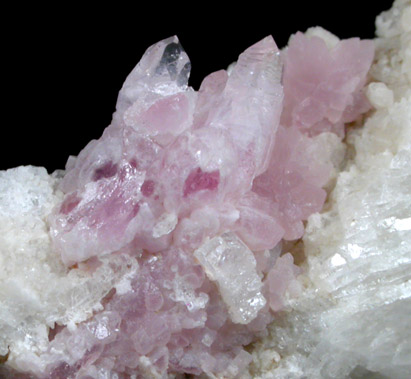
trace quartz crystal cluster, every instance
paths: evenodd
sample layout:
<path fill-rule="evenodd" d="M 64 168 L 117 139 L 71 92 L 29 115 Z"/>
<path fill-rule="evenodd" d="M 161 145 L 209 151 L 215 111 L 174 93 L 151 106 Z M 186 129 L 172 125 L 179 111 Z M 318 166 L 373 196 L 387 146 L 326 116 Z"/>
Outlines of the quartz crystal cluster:
<path fill-rule="evenodd" d="M 303 241 L 306 260 L 302 266 L 304 274 L 298 279 L 307 286 L 298 299 L 294 299 L 287 310 L 271 324 L 269 335 L 255 345 L 253 365 L 250 374 L 254 378 L 408 378 L 411 374 L 411 115 L 411 1 L 397 0 L 392 9 L 381 14 L 377 19 L 376 58 L 370 72 L 371 82 L 367 87 L 366 94 L 374 108 L 362 127 L 354 128 L 348 133 L 347 144 L 352 154 L 340 174 L 323 212 L 314 214 L 309 217 Z"/>
<path fill-rule="evenodd" d="M 393 25 L 380 16 L 379 33 L 390 42 L 377 44 L 377 59 L 370 74 L 376 80 L 364 90 L 374 56 L 374 42 L 356 39 L 340 40 L 322 28 L 315 28 L 292 36 L 288 46 L 280 52 L 271 36 L 265 38 L 243 52 L 229 70 L 216 71 L 205 78 L 198 92 L 188 86 L 190 62 L 176 36 L 151 46 L 127 78 L 119 94 L 113 120 L 98 140 L 91 141 L 76 157 L 70 157 L 65 170 L 49 176 L 43 168 L 21 167 L 0 173 L 0 354 L 6 362 L 2 370 L 9 378 L 161 378 L 190 374 L 221 378 L 250 377 L 342 377 L 356 370 L 381 371 L 384 375 L 405 374 L 410 347 L 405 334 L 396 351 L 384 354 L 383 345 L 393 341 L 390 330 L 396 335 L 394 312 L 399 311 L 406 322 L 410 292 L 405 280 L 410 262 L 410 187 L 410 39 L 394 29 L 400 22 L 406 30 L 411 8 L 397 0 Z M 347 141 L 350 160 L 346 161 L 345 126 L 375 107 L 364 127 L 348 133 Z M 387 53 L 402 55 L 401 68 L 387 69 Z M 386 325 L 386 333 L 370 340 L 376 321 Z M 352 342 L 350 336 L 368 332 L 367 338 Z M 335 185 L 325 211 L 320 214 L 328 192 Z M 305 221 L 309 220 L 302 245 L 291 242 L 303 237 Z M 368 361 L 364 349 L 372 352 L 377 358 Z M 296 254 L 301 245 L 306 258 Z"/>

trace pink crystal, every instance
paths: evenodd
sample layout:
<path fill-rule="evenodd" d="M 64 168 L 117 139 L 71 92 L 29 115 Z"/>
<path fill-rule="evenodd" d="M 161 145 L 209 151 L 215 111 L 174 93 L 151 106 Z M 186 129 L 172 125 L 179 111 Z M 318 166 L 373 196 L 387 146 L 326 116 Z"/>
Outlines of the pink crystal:
<path fill-rule="evenodd" d="M 266 209 L 270 207 L 275 209 L 277 222 L 281 225 L 283 233 L 276 243 L 282 238 L 289 240 L 300 238 L 304 231 L 302 220 L 307 219 L 309 215 L 320 210 L 325 200 L 326 192 L 321 188 L 328 179 L 328 168 L 324 166 L 311 164 L 318 153 L 309 148 L 313 143 L 310 138 L 304 135 L 296 128 L 285 128 L 281 126 L 276 136 L 276 142 L 267 171 L 254 179 L 253 192 L 258 195 L 257 199 L 265 199 L 269 205 L 259 206 Z"/>
<path fill-rule="evenodd" d="M 315 135 L 325 131 L 332 131 L 343 137 L 344 133 L 344 123 L 353 121 L 362 113 L 368 110 L 370 106 L 361 90 L 365 84 L 366 76 L 373 60 L 374 54 L 373 41 L 355 38 L 339 41 L 335 47 L 329 48 L 321 38 L 315 36 L 309 37 L 298 31 L 291 39 L 284 58 L 284 73 L 283 80 L 285 97 L 281 123 L 288 126 L 297 126 L 300 130 L 309 135 Z"/>
<path fill-rule="evenodd" d="M 184 184 L 183 191 L 183 197 L 186 197 L 191 194 L 201 190 L 213 190 L 217 188 L 220 180 L 220 176 L 219 171 L 207 172 L 203 172 L 199 166 L 198 168 L 193 170 L 188 176 Z"/>
<path fill-rule="evenodd" d="M 49 347 L 36 357 L 43 363 L 25 367 L 27 372 L 46 377 L 109 377 L 113 374 L 163 377 L 168 373 L 205 374 L 218 377 L 236 377 L 252 359 L 243 347 L 266 333 L 266 326 L 284 305 L 286 290 L 297 296 L 299 288 L 296 278 L 300 272 L 289 253 L 281 257 L 281 239 L 297 239 L 303 235 L 303 220 L 322 207 L 326 194 L 322 187 L 328 180 L 329 166 L 317 158 L 318 152 L 311 136 L 325 130 L 341 133 L 343 123 L 352 119 L 365 109 L 360 92 L 372 54 L 369 44 L 353 40 L 342 42 L 330 52 L 322 41 L 296 34 L 286 52 L 284 77 L 285 107 L 283 112 L 282 64 L 279 51 L 271 36 L 246 49 L 229 75 L 224 69 L 205 78 L 198 92 L 187 86 L 190 63 L 176 36 L 151 46 L 126 80 L 120 92 L 113 120 L 100 139 L 91 141 L 77 157 L 70 157 L 60 187 L 66 196 L 49 218 L 53 245 L 67 266 L 76 265 L 87 274 L 114 257 L 132 259 L 138 263 L 138 269 L 115 287 L 103 301 L 104 308 L 75 328 L 59 327 L 50 339 Z"/>

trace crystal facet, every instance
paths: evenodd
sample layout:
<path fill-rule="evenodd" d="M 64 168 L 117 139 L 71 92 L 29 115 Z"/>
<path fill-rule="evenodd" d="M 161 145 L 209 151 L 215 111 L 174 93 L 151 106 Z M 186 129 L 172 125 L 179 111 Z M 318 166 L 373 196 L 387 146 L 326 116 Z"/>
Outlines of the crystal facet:
<path fill-rule="evenodd" d="M 194 255 L 203 267 L 208 277 L 213 281 L 217 282 L 221 295 L 228 308 L 232 320 L 236 323 L 247 324 L 255 318 L 259 310 L 264 307 L 266 301 L 261 292 L 262 286 L 262 282 L 256 270 L 256 261 L 252 252 L 234 233 L 225 233 L 206 242 L 195 251 Z"/>
<path fill-rule="evenodd" d="M 411 87 L 408 21 L 411 7 L 406 0 L 397 0 L 391 11 L 376 20 L 380 38 L 373 68 L 374 43 L 357 39 L 341 40 L 318 26 L 292 36 L 287 48 L 280 52 L 271 36 L 246 49 L 229 69 L 207 75 L 197 92 L 187 85 L 191 64 L 176 36 L 149 47 L 120 90 L 113 120 L 100 138 L 89 143 L 77 157 L 69 157 L 65 171 L 49 176 L 43 168 L 23 167 L 0 173 L 0 361 L 6 361 L 0 375 L 63 378 L 166 377 L 186 374 L 230 378 L 240 377 L 285 378 L 355 377 L 375 373 L 391 377 L 407 377 L 411 337 L 406 322 L 410 307 L 410 205 Z M 349 130 L 345 140 L 346 124 L 355 120 L 358 127 Z M 362 128 L 360 116 L 374 107 Z M 368 77 L 375 81 L 364 88 Z"/>

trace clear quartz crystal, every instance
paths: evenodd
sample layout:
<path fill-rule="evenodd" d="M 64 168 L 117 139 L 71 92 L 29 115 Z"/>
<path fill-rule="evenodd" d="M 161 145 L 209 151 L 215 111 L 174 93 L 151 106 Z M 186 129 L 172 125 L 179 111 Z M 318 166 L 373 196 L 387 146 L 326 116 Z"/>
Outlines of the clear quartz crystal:
<path fill-rule="evenodd" d="M 247 324 L 256 317 L 259 310 L 266 304 L 266 300 L 261 292 L 262 284 L 261 280 L 256 271 L 256 261 L 254 255 L 246 245 L 237 237 L 235 233 L 230 232 L 206 241 L 201 247 L 196 250 L 194 254 L 202 265 L 207 275 L 211 280 L 216 281 L 219 287 L 221 295 L 228 308 L 232 321 L 236 323 Z"/>

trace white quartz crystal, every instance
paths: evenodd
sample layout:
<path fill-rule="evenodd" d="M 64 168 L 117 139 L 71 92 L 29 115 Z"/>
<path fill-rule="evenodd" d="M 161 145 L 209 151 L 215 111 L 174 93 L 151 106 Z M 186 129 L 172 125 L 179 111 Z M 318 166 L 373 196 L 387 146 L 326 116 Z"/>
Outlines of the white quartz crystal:
<path fill-rule="evenodd" d="M 386 108 L 392 106 L 394 100 L 393 96 L 393 92 L 383 83 L 379 82 L 373 82 L 368 86 L 367 91 L 367 95 L 368 99 L 373 107 L 377 109 Z"/>
<path fill-rule="evenodd" d="M 206 241 L 203 245 L 194 252 L 194 254 L 204 269 L 208 277 L 217 283 L 222 297 L 228 308 L 232 320 L 236 323 L 247 324 L 256 317 L 259 310 L 266 304 L 266 300 L 261 292 L 262 284 L 261 279 L 258 275 L 256 268 L 256 261 L 253 253 L 234 233 L 230 232 Z"/>
<path fill-rule="evenodd" d="M 15 357 L 27 353 L 31 354 L 41 351 L 48 346 L 48 330 L 57 324 L 77 323 L 88 318 L 94 310 L 101 309 L 101 300 L 123 275 L 132 269 L 132 263 L 118 258 L 108 260 L 95 270 L 91 276 L 82 274 L 78 269 L 68 270 L 62 263 L 59 257 L 52 248 L 48 232 L 47 216 L 55 205 L 61 200 L 62 196 L 55 188 L 58 181 L 56 175 L 50 176 L 44 168 L 28 166 L 0 172 L 0 355 L 5 355 L 10 351 L 8 363 L 12 365 Z"/>
<path fill-rule="evenodd" d="M 338 37 L 326 30 L 321 27 L 316 26 L 318 27 L 312 27 L 307 30 L 306 33 L 307 36 L 312 37 L 314 36 L 323 39 L 329 49 L 331 49 L 337 45 L 340 40 Z"/>
<path fill-rule="evenodd" d="M 271 325 L 270 336 L 255 345 L 254 361 L 249 374 L 257 378 L 409 378 L 411 374 L 411 117 L 411 69 L 409 58 L 411 54 L 411 35 L 408 24 L 402 20 L 408 17 L 411 7 L 411 1 L 397 0 L 391 10 L 377 18 L 377 54 L 367 95 L 375 110 L 370 113 L 363 126 L 350 131 L 347 140 L 352 159 L 348 159 L 345 170 L 339 174 L 324 211 L 309 218 L 304 238 L 305 272 L 300 278 L 305 290 L 300 298 L 291 303 L 287 311 Z M 273 352 L 278 352 L 279 360 Z"/>
<path fill-rule="evenodd" d="M 161 217 L 160 215 L 159 221 L 154 225 L 153 232 L 153 236 L 154 238 L 158 238 L 164 235 L 166 235 L 172 232 L 175 228 L 178 222 L 178 218 L 176 214 L 172 213 L 164 213 Z"/>

